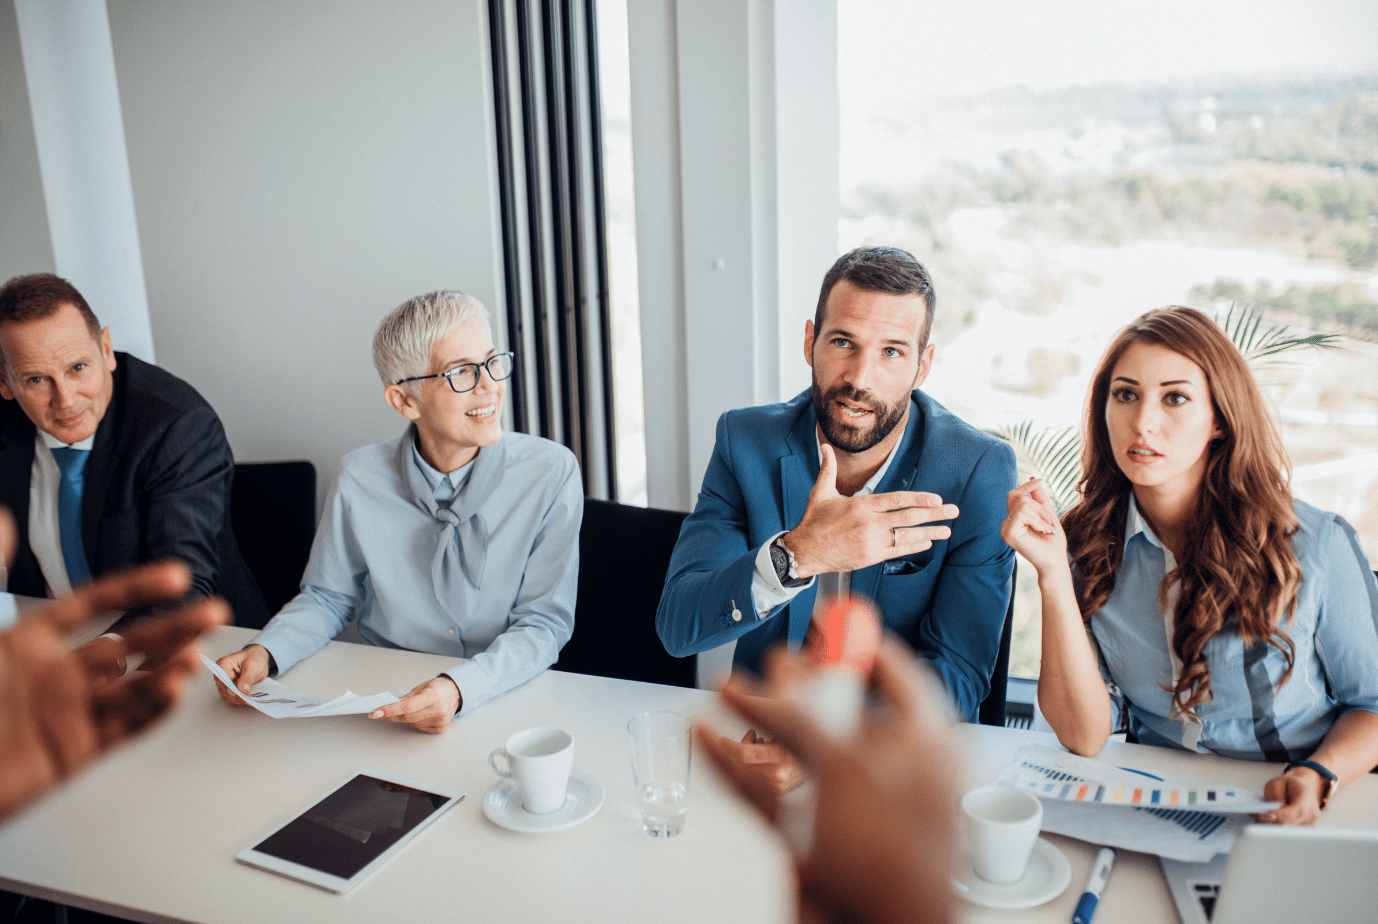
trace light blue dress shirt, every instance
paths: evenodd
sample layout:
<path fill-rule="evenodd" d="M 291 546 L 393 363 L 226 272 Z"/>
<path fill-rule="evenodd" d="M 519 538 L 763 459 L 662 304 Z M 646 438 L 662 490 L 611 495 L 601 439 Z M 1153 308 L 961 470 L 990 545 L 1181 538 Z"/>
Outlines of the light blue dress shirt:
<path fill-rule="evenodd" d="M 1340 517 L 1296 500 L 1295 509 L 1300 524 L 1292 543 L 1304 576 L 1292 623 L 1287 630 L 1295 646 L 1295 664 L 1289 680 L 1277 689 L 1287 663 L 1280 650 L 1261 640 L 1246 650 L 1229 617 L 1226 629 L 1205 645 L 1213 699 L 1196 707 L 1199 723 L 1183 718 L 1169 719 L 1171 692 L 1182 667 L 1171 650 L 1172 606 L 1165 612 L 1158 606 L 1158 592 L 1165 574 L 1175 566 L 1172 555 L 1154 535 L 1132 499 L 1126 523 L 1124 558 L 1111 597 L 1087 625 L 1099 649 L 1102 673 L 1117 711 L 1128 705 L 1129 729 L 1144 743 L 1213 752 L 1227 757 L 1285 762 L 1310 756 L 1341 713 L 1356 708 L 1378 713 L 1378 586 L 1353 528 Z"/>
<path fill-rule="evenodd" d="M 415 429 L 403 436 L 347 454 L 319 526 L 300 592 L 253 640 L 271 653 L 280 673 L 317 651 L 357 616 L 359 633 L 372 644 L 471 659 L 444 671 L 457 685 L 463 697 L 461 715 L 527 680 L 552 664 L 573 632 L 583 494 L 577 463 L 568 449 L 548 440 L 519 433 L 505 433 L 498 444 L 481 449 L 472 464 L 446 476 L 426 465 L 415 448 Z"/>

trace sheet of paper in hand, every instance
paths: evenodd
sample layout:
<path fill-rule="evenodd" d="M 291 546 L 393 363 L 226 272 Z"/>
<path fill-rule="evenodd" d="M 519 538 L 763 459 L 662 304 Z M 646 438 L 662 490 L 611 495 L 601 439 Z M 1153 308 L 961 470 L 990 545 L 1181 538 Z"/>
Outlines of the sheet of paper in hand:
<path fill-rule="evenodd" d="M 365 697 L 349 692 L 328 701 L 271 679 L 265 679 L 254 686 L 248 695 L 239 690 L 216 662 L 203 653 L 199 656 L 210 672 L 243 701 L 266 715 L 275 718 L 319 717 L 369 713 L 378 708 L 398 701 L 401 697 L 395 693 L 384 692 Z"/>

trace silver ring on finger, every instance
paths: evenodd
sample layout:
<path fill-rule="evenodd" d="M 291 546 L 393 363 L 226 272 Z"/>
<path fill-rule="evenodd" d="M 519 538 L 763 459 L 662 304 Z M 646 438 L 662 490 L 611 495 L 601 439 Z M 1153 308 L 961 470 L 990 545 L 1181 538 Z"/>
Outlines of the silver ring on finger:
<path fill-rule="evenodd" d="M 898 528 L 891 527 L 891 531 L 892 535 L 892 547 L 897 547 Z"/>

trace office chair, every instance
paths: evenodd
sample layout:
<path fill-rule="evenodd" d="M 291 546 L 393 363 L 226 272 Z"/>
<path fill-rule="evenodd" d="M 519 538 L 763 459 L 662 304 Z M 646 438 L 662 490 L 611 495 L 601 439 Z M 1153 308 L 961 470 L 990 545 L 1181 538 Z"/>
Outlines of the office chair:
<path fill-rule="evenodd" d="M 1009 680 L 1009 669 L 1017 569 L 1017 562 L 1011 573 L 1009 597 L 996 662 L 991 676 L 989 692 L 978 708 L 978 723 L 986 725 L 1005 726 L 1007 707 L 1006 697 Z M 1032 710 L 1025 703 L 1012 704 L 1019 712 L 1019 716 L 1010 716 L 1020 721 L 1010 723 L 1018 727 L 1027 728 L 1032 726 Z M 1026 717 L 1021 708 L 1029 710 Z"/>
<path fill-rule="evenodd" d="M 695 658 L 674 658 L 667 653 L 655 630 L 655 616 L 671 556 L 685 513 L 649 508 L 641 508 L 586 498 L 580 534 L 580 564 L 574 632 L 553 668 L 565 671 L 694 688 L 695 684 Z"/>
<path fill-rule="evenodd" d="M 310 553 L 316 525 L 316 472 L 311 462 L 304 460 L 275 462 L 236 463 L 231 498 L 232 525 L 243 557 L 266 602 L 269 615 L 274 614 L 298 592 L 302 575 Z M 244 625 L 236 616 L 236 625 Z M 259 624 L 247 628 L 263 628 Z"/>

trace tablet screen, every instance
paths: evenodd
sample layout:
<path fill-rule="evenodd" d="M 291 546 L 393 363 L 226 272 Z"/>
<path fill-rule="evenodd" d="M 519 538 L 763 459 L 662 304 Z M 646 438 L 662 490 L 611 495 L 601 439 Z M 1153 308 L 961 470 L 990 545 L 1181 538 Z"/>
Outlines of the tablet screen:
<path fill-rule="evenodd" d="M 447 797 L 360 773 L 254 847 L 258 852 L 348 880 L 450 801 Z"/>

